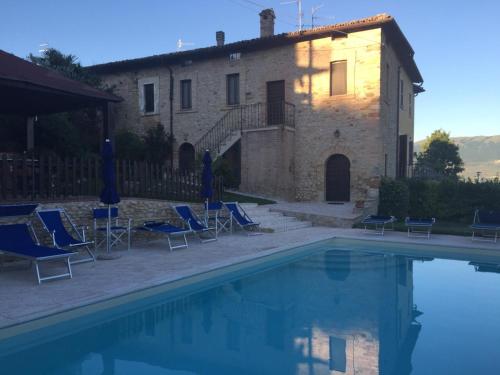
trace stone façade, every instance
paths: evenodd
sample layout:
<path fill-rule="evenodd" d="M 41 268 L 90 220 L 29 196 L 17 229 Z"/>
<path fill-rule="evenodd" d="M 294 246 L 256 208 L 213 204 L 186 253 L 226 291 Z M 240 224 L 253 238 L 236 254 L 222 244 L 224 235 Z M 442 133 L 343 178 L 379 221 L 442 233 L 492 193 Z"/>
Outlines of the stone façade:
<path fill-rule="evenodd" d="M 381 176 L 396 176 L 398 165 L 398 135 L 407 135 L 408 142 L 413 140 L 415 104 L 399 106 L 399 96 L 413 100 L 413 83 L 419 83 L 407 62 L 401 60 L 400 46 L 388 36 L 383 25 L 375 26 L 342 34 L 319 35 L 309 39 L 266 48 L 247 51 L 237 44 L 222 46 L 228 52 L 219 56 L 182 60 L 169 64 L 174 76 L 173 127 L 177 151 L 182 143 L 196 144 L 217 121 L 235 106 L 226 105 L 226 75 L 238 73 L 240 106 L 266 102 L 266 82 L 285 80 L 285 100 L 295 106 L 295 125 L 293 129 L 280 127 L 244 131 L 241 138 L 241 191 L 302 201 L 325 201 L 326 162 L 332 154 L 346 155 L 350 163 L 350 201 L 365 200 L 370 189 L 376 189 Z M 118 129 L 127 129 L 142 134 L 150 127 L 160 123 L 168 130 L 169 118 L 169 71 L 164 63 L 151 66 L 109 70 L 99 73 L 106 84 L 115 87 L 115 93 L 125 100 L 115 107 L 115 122 Z M 330 63 L 339 60 L 347 61 L 347 91 L 345 95 L 330 95 Z M 154 79 L 158 84 L 158 95 L 155 113 L 146 115 L 140 112 L 140 82 Z M 192 80 L 192 108 L 182 111 L 179 95 L 180 80 Z M 239 53 L 239 59 L 230 59 L 230 54 Z M 406 91 L 400 93 L 401 80 Z M 410 162 L 411 156 L 405 157 Z"/>

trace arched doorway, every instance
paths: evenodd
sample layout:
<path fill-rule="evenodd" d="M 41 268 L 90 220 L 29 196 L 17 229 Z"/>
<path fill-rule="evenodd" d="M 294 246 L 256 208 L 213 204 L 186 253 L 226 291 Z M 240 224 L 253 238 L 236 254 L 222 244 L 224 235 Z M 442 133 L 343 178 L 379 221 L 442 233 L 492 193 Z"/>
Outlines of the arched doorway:
<path fill-rule="evenodd" d="M 339 154 L 334 154 L 327 159 L 325 170 L 326 183 L 325 188 L 326 193 L 325 196 L 326 201 L 345 202 L 350 201 L 350 161 L 345 155 Z"/>
<path fill-rule="evenodd" d="M 194 170 L 195 164 L 195 150 L 193 145 L 189 143 L 183 143 L 179 148 L 179 170 L 182 172 L 189 172 Z"/>

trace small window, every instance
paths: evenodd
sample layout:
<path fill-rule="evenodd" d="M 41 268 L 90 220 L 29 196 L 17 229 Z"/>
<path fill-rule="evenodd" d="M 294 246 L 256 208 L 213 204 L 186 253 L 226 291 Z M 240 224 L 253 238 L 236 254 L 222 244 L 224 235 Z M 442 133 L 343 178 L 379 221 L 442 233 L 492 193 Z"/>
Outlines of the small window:
<path fill-rule="evenodd" d="M 330 94 L 331 96 L 340 95 L 345 95 L 347 92 L 347 63 L 346 59 L 341 61 L 337 61 L 331 62 L 331 79 Z"/>
<path fill-rule="evenodd" d="M 230 61 L 240 60 L 241 58 L 241 53 L 239 52 L 235 52 L 237 53 L 231 53 L 229 56 Z"/>
<path fill-rule="evenodd" d="M 191 109 L 192 107 L 192 103 L 191 84 L 191 80 L 182 80 L 180 81 L 181 103 L 181 109 Z"/>
<path fill-rule="evenodd" d="M 413 165 L 414 153 L 414 143 L 413 141 L 409 141 L 408 147 L 409 151 L 409 156 L 408 163 L 411 167 Z"/>
<path fill-rule="evenodd" d="M 144 84 L 143 88 L 144 100 L 144 112 L 147 113 L 151 113 L 155 112 L 155 88 L 153 83 L 147 83 L 149 84 Z"/>
<path fill-rule="evenodd" d="M 408 96 L 408 101 L 409 113 L 409 117 L 412 118 L 413 114 L 413 97 L 411 93 L 409 93 Z"/>
<path fill-rule="evenodd" d="M 387 152 L 384 156 L 384 176 L 387 177 L 388 161 L 388 157 Z"/>
<path fill-rule="evenodd" d="M 386 64 L 386 68 L 385 87 L 385 98 L 388 102 L 390 98 L 390 68 L 389 64 Z"/>
<path fill-rule="evenodd" d="M 400 83 L 400 109 L 403 110 L 404 110 L 404 82 L 401 78 Z"/>
<path fill-rule="evenodd" d="M 239 91 L 239 74 L 229 74 L 231 75 L 227 75 L 227 104 L 230 105 L 236 105 L 240 104 Z"/>

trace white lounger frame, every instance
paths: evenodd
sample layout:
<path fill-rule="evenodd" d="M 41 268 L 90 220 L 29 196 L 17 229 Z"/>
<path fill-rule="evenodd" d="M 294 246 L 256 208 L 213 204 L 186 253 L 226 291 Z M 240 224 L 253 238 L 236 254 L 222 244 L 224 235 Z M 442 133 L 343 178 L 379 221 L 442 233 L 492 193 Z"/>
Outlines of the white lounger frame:
<path fill-rule="evenodd" d="M 140 230 L 141 232 L 145 232 L 165 235 L 167 238 L 168 243 L 170 251 L 171 251 L 175 250 L 173 249 L 188 248 L 188 244 L 186 235 L 190 233 L 192 231 L 188 230 L 187 230 L 176 232 L 169 233 L 161 231 L 157 231 L 144 225 L 145 226 L 139 227 L 137 227 L 136 230 Z M 175 245 L 173 245 L 173 237 L 171 240 L 170 236 L 174 237 L 178 236 L 182 236 L 183 237 L 183 241 L 179 244 Z"/>
<path fill-rule="evenodd" d="M 394 229 L 394 223 L 397 219 L 393 216 L 390 216 L 392 220 L 387 222 L 381 223 L 363 223 L 364 227 L 364 233 L 366 234 L 370 234 L 384 236 L 386 230 L 387 231 L 393 231 Z M 373 224 L 374 228 L 370 229 L 369 230 L 368 226 Z M 385 226 L 390 224 L 392 226 L 389 228 L 385 228 Z"/>
<path fill-rule="evenodd" d="M 90 245 L 94 244 L 94 241 L 87 241 L 85 234 L 85 226 L 81 226 L 82 233 L 80 233 L 76 225 L 72 220 L 65 210 L 61 208 L 53 208 L 51 209 L 38 209 L 35 211 L 38 217 L 44 228 L 51 236 L 53 243 L 54 247 L 65 250 L 63 249 L 65 248 L 58 245 L 55 236 L 55 231 L 51 231 L 46 227 L 45 223 L 40 216 L 38 212 L 47 212 L 58 211 L 61 217 L 64 216 L 67 220 L 74 231 L 77 234 L 78 238 L 82 243 L 73 245 L 69 245 L 70 250 L 72 248 L 84 247 L 89 255 L 89 257 L 72 261 L 71 264 L 76 264 L 90 262 L 95 262 L 95 256 L 91 249 L 90 250 Z"/>
<path fill-rule="evenodd" d="M 425 238 L 430 239 L 433 224 L 435 223 L 435 218 L 431 218 L 432 222 L 431 224 L 424 223 L 420 224 L 414 223 L 409 225 L 407 221 L 410 218 L 406 218 L 405 220 L 405 224 L 407 227 L 408 238 Z"/>

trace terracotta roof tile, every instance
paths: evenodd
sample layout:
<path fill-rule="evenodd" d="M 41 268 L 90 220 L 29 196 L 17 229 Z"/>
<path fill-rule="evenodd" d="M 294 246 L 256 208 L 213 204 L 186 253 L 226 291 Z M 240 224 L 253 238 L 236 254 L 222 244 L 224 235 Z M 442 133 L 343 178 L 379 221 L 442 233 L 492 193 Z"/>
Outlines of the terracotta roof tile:
<path fill-rule="evenodd" d="M 231 52 L 247 52 L 266 49 L 318 38 L 330 35 L 335 32 L 347 33 L 381 27 L 386 31 L 393 42 L 399 57 L 414 82 L 421 83 L 423 79 L 413 59 L 414 51 L 392 16 L 384 13 L 370 17 L 298 31 L 251 39 L 226 44 L 222 46 L 214 46 L 184 51 L 155 55 L 139 58 L 124 60 L 89 66 L 88 69 L 102 74 L 141 68 L 149 68 L 165 64 L 177 64 L 187 60 L 193 60 L 220 57 Z"/>

